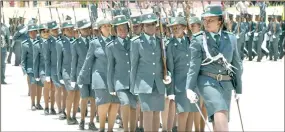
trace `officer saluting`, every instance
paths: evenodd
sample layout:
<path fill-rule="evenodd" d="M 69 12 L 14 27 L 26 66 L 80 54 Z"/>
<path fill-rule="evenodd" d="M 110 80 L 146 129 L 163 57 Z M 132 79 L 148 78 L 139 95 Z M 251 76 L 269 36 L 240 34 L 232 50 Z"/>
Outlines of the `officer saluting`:
<path fill-rule="evenodd" d="M 210 5 L 202 15 L 203 23 L 205 28 L 205 32 L 201 35 L 192 39 L 190 44 L 191 54 L 190 65 L 189 70 L 187 76 L 187 82 L 186 86 L 187 90 L 187 96 L 191 101 L 192 103 L 197 101 L 196 97 L 197 95 L 193 92 L 196 87 L 198 87 L 199 93 L 203 97 L 207 110 L 209 117 L 209 121 L 214 123 L 215 131 L 229 131 L 228 124 L 229 114 L 231 99 L 231 95 L 233 88 L 237 94 L 241 94 L 242 90 L 242 84 L 241 80 L 242 70 L 242 62 L 239 56 L 236 43 L 236 39 L 234 35 L 230 33 L 221 30 L 223 23 L 223 14 L 221 6 L 214 5 Z"/>

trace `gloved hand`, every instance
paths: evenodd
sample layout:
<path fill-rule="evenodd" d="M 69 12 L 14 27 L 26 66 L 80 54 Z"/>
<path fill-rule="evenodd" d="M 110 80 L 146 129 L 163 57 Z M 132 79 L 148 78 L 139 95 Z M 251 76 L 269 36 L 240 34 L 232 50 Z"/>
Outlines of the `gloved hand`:
<path fill-rule="evenodd" d="M 268 35 L 271 35 L 271 31 L 270 32 L 269 30 Z"/>
<path fill-rule="evenodd" d="M 81 84 L 77 86 L 80 88 L 82 88 L 84 86 Z"/>
<path fill-rule="evenodd" d="M 247 36 L 251 36 L 251 32 L 246 33 L 249 35 Z"/>
<path fill-rule="evenodd" d="M 166 76 L 166 79 L 163 79 L 164 84 L 170 84 L 172 80 L 171 81 L 171 76 Z"/>
<path fill-rule="evenodd" d="M 110 92 L 110 94 L 116 96 L 116 92 Z"/>
<path fill-rule="evenodd" d="M 59 81 L 61 82 L 59 83 L 64 84 L 64 81 L 62 80 Z"/>
<path fill-rule="evenodd" d="M 40 79 L 39 78 L 35 78 L 36 81 L 40 81 Z"/>
<path fill-rule="evenodd" d="M 192 103 L 196 103 L 198 101 L 197 94 L 190 89 L 187 89 L 187 97 L 190 101 Z"/>
<path fill-rule="evenodd" d="M 276 38 L 274 34 L 273 36 L 274 40 Z"/>
<path fill-rule="evenodd" d="M 258 33 L 254 33 L 254 36 L 258 36 Z"/>
<path fill-rule="evenodd" d="M 48 82 L 50 82 L 50 77 L 48 76 L 44 79 Z"/>
<path fill-rule="evenodd" d="M 74 88 L 75 88 L 76 82 L 71 82 L 71 87 Z"/>
<path fill-rule="evenodd" d="M 242 94 L 235 94 L 235 99 L 238 100 L 240 99 L 241 95 Z"/>
<path fill-rule="evenodd" d="M 237 40 L 238 39 L 240 38 L 238 33 L 236 36 Z"/>
<path fill-rule="evenodd" d="M 168 95 L 169 100 L 175 100 L 175 95 Z"/>

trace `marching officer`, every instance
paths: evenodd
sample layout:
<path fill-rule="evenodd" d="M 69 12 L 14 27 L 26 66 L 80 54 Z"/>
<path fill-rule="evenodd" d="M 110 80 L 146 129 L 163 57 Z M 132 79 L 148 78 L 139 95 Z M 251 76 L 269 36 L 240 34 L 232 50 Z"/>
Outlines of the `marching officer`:
<path fill-rule="evenodd" d="M 5 24 L 0 22 L 0 26 L 1 36 L 0 35 L 1 39 L 1 43 L 0 41 L 1 45 L 1 84 L 8 84 L 5 81 L 5 77 L 6 63 L 5 63 L 7 52 L 7 45 L 8 47 L 10 42 L 9 39 L 10 33 L 8 28 L 4 25 Z"/>
<path fill-rule="evenodd" d="M 191 38 L 200 36 L 201 34 L 202 36 L 201 25 L 202 27 L 201 23 L 202 24 L 201 20 L 197 17 L 191 17 L 190 20 L 189 25 L 190 23 L 191 29 L 190 27 L 192 34 Z M 205 125 L 205 123 L 202 118 L 199 112 L 196 111 L 194 114 L 194 119 L 195 131 L 204 131 Z M 200 107 L 202 111 L 203 116 L 206 118 L 207 118 L 207 113 L 206 109 L 205 104 L 202 97 L 200 95 Z M 193 108 L 193 107 L 194 106 L 190 107 Z M 191 114 L 190 112 L 189 115 Z M 178 107 L 177 108 L 178 110 Z"/>
<path fill-rule="evenodd" d="M 233 32 L 235 35 L 237 39 L 237 45 L 239 54 L 242 60 L 244 59 L 244 54 L 245 40 L 246 26 L 244 22 L 242 20 L 241 22 L 241 17 L 240 15 L 236 15 L 237 26 L 235 28 L 234 32 Z"/>
<path fill-rule="evenodd" d="M 251 14 L 247 14 L 246 20 L 246 24 L 247 28 L 245 36 L 246 46 L 245 46 L 248 52 L 248 55 L 249 61 L 252 61 L 253 57 L 254 59 L 255 54 L 253 52 L 253 36 L 254 36 L 253 34 L 255 27 L 256 24 L 252 21 L 252 16 Z"/>
<path fill-rule="evenodd" d="M 271 49 L 269 53 L 270 55 L 270 59 L 271 61 L 273 56 L 274 61 L 278 61 L 277 60 L 279 56 L 278 53 L 278 43 L 281 31 L 281 28 L 280 23 L 277 22 L 275 16 L 273 16 L 272 21 L 273 22 L 270 22 L 268 26 L 267 33 L 269 37 L 269 43 L 270 49 Z"/>
<path fill-rule="evenodd" d="M 130 82 L 129 78 L 130 74 L 130 39 L 127 34 L 130 32 L 130 28 L 128 24 L 128 19 L 123 15 L 119 15 L 114 18 L 113 23 L 117 37 L 112 41 L 107 44 L 106 49 L 106 53 L 108 62 L 107 71 L 107 78 L 108 90 L 111 95 L 117 95 L 120 101 L 121 105 L 121 109 L 123 125 L 124 131 L 135 131 L 136 127 L 136 106 L 137 100 L 136 96 L 131 93 L 129 87 L 130 89 Z"/>
<path fill-rule="evenodd" d="M 79 124 L 79 129 L 84 131 L 85 127 L 85 116 L 87 112 L 87 101 L 90 100 L 91 107 L 90 116 L 90 121 L 88 125 L 89 126 L 89 130 L 97 130 L 97 129 L 94 123 L 95 109 L 95 94 L 93 89 L 92 91 L 90 79 L 91 77 L 90 71 L 88 71 L 83 74 L 81 74 L 81 68 L 83 71 L 83 64 L 85 63 L 85 59 L 87 54 L 87 52 L 90 46 L 90 38 L 92 30 L 91 27 L 91 23 L 89 22 L 85 19 L 77 21 L 77 29 L 80 33 L 81 36 L 80 36 L 72 46 L 72 56 L 71 71 L 70 75 L 71 79 L 71 87 L 79 87 L 81 99 L 80 105 L 81 104 L 80 108 L 81 116 L 81 120 Z M 79 85 L 76 85 L 76 81 L 77 83 Z"/>
<path fill-rule="evenodd" d="M 57 21 L 52 20 L 47 23 L 48 28 L 50 32 L 50 36 L 47 41 L 47 43 L 44 43 L 44 49 L 43 47 L 44 52 L 45 64 L 45 68 L 46 80 L 49 84 L 50 82 L 51 97 L 52 99 L 55 95 L 55 101 L 58 107 L 58 113 L 60 114 L 62 113 L 61 106 L 61 101 L 59 93 L 60 93 L 62 85 L 60 83 L 57 76 L 57 59 L 56 46 L 58 42 L 60 39 L 59 34 L 59 30 L 58 32 L 59 27 L 56 22 Z M 55 116 L 56 112 L 54 109 L 54 104 L 51 103 L 51 110 L 50 114 Z"/>
<path fill-rule="evenodd" d="M 190 65 L 189 70 L 187 74 L 186 88 L 188 100 L 189 98 L 192 104 L 197 102 L 197 94 L 193 92 L 196 87 L 198 87 L 199 93 L 203 98 L 206 106 L 210 122 L 213 122 L 213 126 L 215 131 L 229 131 L 228 124 L 232 90 L 234 89 L 237 94 L 241 94 L 242 91 L 241 76 L 243 70 L 242 66 L 242 62 L 239 56 L 236 43 L 236 39 L 234 35 L 225 31 L 221 30 L 223 23 L 223 14 L 221 6 L 211 5 L 206 8 L 207 9 L 202 15 L 203 23 L 205 28 L 205 32 L 203 34 L 193 38 L 190 45 L 191 53 Z M 234 69 L 231 67 L 235 67 Z"/>
<path fill-rule="evenodd" d="M 177 110 L 178 116 L 178 131 L 191 131 L 192 129 L 193 122 L 194 118 L 194 113 L 192 112 L 196 112 L 198 111 L 194 104 L 191 104 L 186 95 L 186 88 L 185 90 L 186 84 L 187 72 L 189 67 L 189 63 L 191 51 L 189 48 L 190 41 L 189 37 L 184 34 L 184 30 L 186 29 L 187 25 L 187 21 L 182 17 L 176 17 L 174 21 L 169 25 L 172 30 L 173 34 L 173 38 L 171 39 L 170 40 L 167 46 L 167 66 L 172 76 L 172 80 L 173 80 L 168 90 L 170 95 L 170 97 L 175 94 L 176 112 Z"/>
<path fill-rule="evenodd" d="M 131 48 L 130 52 L 131 56 L 131 74 L 130 78 L 131 86 L 131 92 L 134 94 L 138 94 L 139 100 L 141 105 L 141 109 L 143 112 L 144 120 L 143 122 L 145 131 L 158 131 L 160 123 L 159 115 L 160 111 L 164 111 L 165 93 L 165 86 L 163 82 L 161 54 L 160 40 L 155 35 L 156 30 L 157 18 L 155 14 L 151 13 L 152 14 L 142 14 L 142 21 L 144 33 L 136 38 L 134 38 L 131 44 Z"/>
<path fill-rule="evenodd" d="M 283 21 L 282 20 L 282 16 L 280 15 L 278 15 L 277 18 L 278 23 L 280 23 L 281 29 L 280 38 L 278 44 L 279 54 L 280 52 L 279 57 L 279 59 L 282 59 L 284 55 L 284 46 L 283 42 L 285 35 L 285 22 Z"/>
<path fill-rule="evenodd" d="M 228 14 L 229 18 L 228 22 L 226 23 L 227 25 L 226 24 L 227 30 L 227 31 L 232 32 L 233 32 L 237 24 L 233 19 L 233 14 Z"/>
<path fill-rule="evenodd" d="M 76 118 L 76 114 L 79 104 L 80 99 L 80 95 L 79 88 L 77 87 L 72 87 L 71 84 L 70 74 L 71 70 L 71 64 L 72 56 L 71 51 L 72 45 L 75 41 L 74 36 L 74 26 L 69 19 L 68 21 L 63 22 L 61 28 L 62 26 L 62 31 L 63 35 L 62 35 L 60 43 L 56 45 L 57 53 L 57 72 L 58 78 L 61 83 L 65 85 L 65 89 L 66 89 L 68 93 L 66 101 L 66 109 L 67 113 L 66 117 L 68 126 L 69 125 L 78 124 L 78 122 Z M 73 114 L 71 119 L 70 112 L 71 114 L 71 109 L 73 110 Z"/>
<path fill-rule="evenodd" d="M 264 35 L 266 31 L 266 23 L 261 21 L 260 15 L 256 15 L 255 17 L 257 22 L 255 28 L 253 41 L 254 43 L 254 48 L 256 49 L 257 55 L 257 62 L 260 62 L 262 58 L 262 51 L 261 46 L 264 39 Z"/>
<path fill-rule="evenodd" d="M 27 75 L 28 80 L 27 78 L 29 84 L 30 84 L 31 89 L 30 93 L 31 101 L 31 110 L 33 111 L 37 110 L 35 109 L 41 110 L 43 109 L 41 105 L 40 106 L 40 101 L 42 93 L 42 84 L 40 81 L 36 81 L 34 76 L 33 67 L 33 46 L 35 43 L 39 43 L 39 41 L 37 37 L 37 33 L 38 27 L 36 24 L 32 24 L 28 26 L 28 29 L 29 39 L 26 40 L 22 42 L 22 47 L 21 64 L 24 75 Z M 35 98 L 37 95 L 37 106 L 35 103 Z"/>
<path fill-rule="evenodd" d="M 44 98 L 45 107 L 44 110 L 44 114 L 47 115 L 49 114 L 49 108 L 48 104 L 49 104 L 50 87 L 50 83 L 46 81 L 45 76 L 45 61 L 43 49 L 45 43 L 47 43 L 47 39 L 49 38 L 49 32 L 48 28 L 46 24 L 40 24 L 39 27 L 39 35 L 40 33 L 39 41 L 38 43 L 34 43 L 33 48 L 33 68 L 34 76 L 36 81 L 41 81 L 41 82 L 44 86 L 43 94 Z M 54 105 L 54 96 L 51 96 L 50 100 L 52 105 L 53 103 Z M 36 91 L 39 92 L 41 91 Z M 38 99 L 38 96 L 37 97 Z"/>

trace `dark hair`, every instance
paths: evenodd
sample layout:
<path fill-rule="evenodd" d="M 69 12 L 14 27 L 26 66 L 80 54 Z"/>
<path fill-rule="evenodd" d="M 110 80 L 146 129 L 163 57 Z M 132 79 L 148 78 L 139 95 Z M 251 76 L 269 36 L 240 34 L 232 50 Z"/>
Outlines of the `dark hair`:
<path fill-rule="evenodd" d="M 130 31 L 130 27 L 128 23 L 126 23 L 128 31 L 129 33 Z M 117 26 L 114 25 L 114 30 L 117 35 Z"/>

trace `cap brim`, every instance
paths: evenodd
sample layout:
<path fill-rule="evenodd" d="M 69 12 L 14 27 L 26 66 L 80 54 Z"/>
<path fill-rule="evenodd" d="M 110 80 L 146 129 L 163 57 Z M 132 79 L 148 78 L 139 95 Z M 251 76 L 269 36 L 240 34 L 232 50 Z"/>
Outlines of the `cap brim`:
<path fill-rule="evenodd" d="M 222 16 L 223 14 L 218 15 L 209 13 L 205 13 L 201 15 L 201 17 L 205 17 L 218 16 Z"/>
<path fill-rule="evenodd" d="M 82 29 L 91 27 L 91 23 L 89 23 L 91 22 L 87 23 L 83 26 L 77 29 Z"/>
<path fill-rule="evenodd" d="M 64 27 L 61 28 L 71 28 L 75 26 L 71 24 L 72 25 L 68 25 Z"/>
<path fill-rule="evenodd" d="M 29 30 L 28 31 L 28 32 L 33 31 L 39 30 L 37 29 L 31 29 Z"/>
<path fill-rule="evenodd" d="M 145 20 L 141 22 L 142 24 L 149 23 L 157 22 L 158 19 L 152 19 L 150 20 Z"/>
<path fill-rule="evenodd" d="M 52 28 L 49 29 L 58 29 L 60 27 L 58 25 Z"/>
<path fill-rule="evenodd" d="M 116 23 L 118 24 L 112 24 L 116 26 L 128 23 L 128 21 L 124 21 L 126 22 Z"/>

